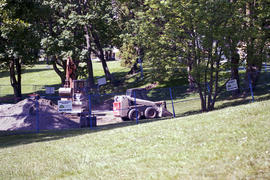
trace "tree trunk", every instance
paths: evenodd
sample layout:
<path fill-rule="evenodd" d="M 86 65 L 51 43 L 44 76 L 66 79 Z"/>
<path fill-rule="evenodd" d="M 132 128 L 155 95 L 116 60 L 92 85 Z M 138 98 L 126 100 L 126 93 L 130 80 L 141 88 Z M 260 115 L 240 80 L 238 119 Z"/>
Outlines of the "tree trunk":
<path fill-rule="evenodd" d="M 12 59 L 10 63 L 9 70 L 10 68 L 10 79 L 11 85 L 13 88 L 14 94 L 14 98 L 15 102 L 16 102 L 20 101 L 22 97 L 21 86 L 21 65 L 19 59 Z M 17 73 L 17 77 L 16 79 L 16 75 Z"/>
<path fill-rule="evenodd" d="M 91 57 L 91 55 L 87 55 L 87 64 L 88 74 L 88 78 L 89 86 L 90 88 L 95 86 L 94 80 L 93 69 Z"/>
<path fill-rule="evenodd" d="M 222 56 L 222 52 L 219 52 L 219 56 L 217 61 L 216 62 L 216 68 L 217 70 L 215 72 L 215 79 L 214 81 L 215 85 L 214 83 L 215 88 L 213 97 L 212 102 L 212 109 L 214 109 L 215 104 L 217 96 L 219 92 L 219 75 L 220 63 Z M 218 48 L 216 48 L 216 54 L 218 54 Z"/>
<path fill-rule="evenodd" d="M 204 97 L 202 88 L 200 84 L 197 84 L 200 98 L 201 106 L 201 108 L 202 112 L 206 112 L 207 111 L 206 108 L 206 101 Z"/>
<path fill-rule="evenodd" d="M 65 84 L 66 76 L 65 78 L 66 71 L 65 73 L 66 69 L 66 64 L 64 61 L 63 64 L 60 66 L 62 67 L 64 71 L 62 71 L 57 67 L 57 63 L 59 65 L 57 62 L 57 59 L 55 55 L 54 57 L 53 55 L 52 60 L 53 67 L 55 71 L 61 80 L 61 84 L 63 85 Z"/>
<path fill-rule="evenodd" d="M 110 72 L 108 67 L 104 56 L 104 52 L 101 43 L 100 45 L 100 40 L 97 34 L 92 26 L 90 25 L 89 27 L 91 31 L 91 34 L 99 52 L 99 54 L 97 54 L 102 63 L 103 68 L 106 78 L 107 79 L 111 81 L 112 83 L 113 79 L 113 78 Z"/>
<path fill-rule="evenodd" d="M 88 82 L 89 88 L 94 87 L 95 85 L 94 79 L 93 68 L 91 56 L 92 49 L 91 48 L 90 31 L 87 25 L 85 25 L 83 26 L 84 32 L 85 40 L 87 52 L 86 59 L 88 75 Z M 87 5 L 88 1 L 87 0 L 83 0 L 81 1 L 76 1 L 77 5 L 78 5 L 77 12 L 78 14 L 82 15 L 86 15 L 89 10 L 88 3 Z"/>
<path fill-rule="evenodd" d="M 236 79 L 237 81 L 238 89 L 232 92 L 234 96 L 238 95 L 240 92 L 240 85 L 239 72 L 238 67 L 239 69 L 239 64 L 240 58 L 238 52 L 237 54 L 237 50 L 235 46 L 231 48 L 231 79 Z"/>
<path fill-rule="evenodd" d="M 109 55 L 108 51 L 105 51 L 105 60 L 108 61 L 109 61 Z"/>
<path fill-rule="evenodd" d="M 253 64 L 249 64 L 248 66 L 247 64 L 246 71 L 246 82 L 248 86 L 249 84 L 250 82 L 254 91 L 254 89 L 255 89 L 260 76 L 261 67 L 259 67 Z"/>
<path fill-rule="evenodd" d="M 246 77 L 246 82 L 247 86 L 250 82 L 252 85 L 253 89 L 255 89 L 258 80 L 260 76 L 260 73 L 262 65 L 262 58 L 263 48 L 265 40 L 264 39 L 256 39 L 251 33 L 251 37 L 248 37 L 247 40 L 247 58 Z M 256 21 L 255 6 L 255 4 L 251 2 L 247 2 L 246 7 L 246 15 L 248 16 L 249 20 L 247 24 L 246 24 L 249 29 L 252 29 L 254 26 L 254 21 Z M 260 41 L 261 40 L 260 44 L 258 41 Z"/>
<path fill-rule="evenodd" d="M 256 48 L 255 49 L 254 43 L 254 39 L 252 38 L 249 42 L 247 49 L 247 59 L 246 76 L 246 82 L 247 84 L 251 83 L 253 89 L 255 89 L 256 86 L 259 79 L 262 66 L 262 61 L 263 59 L 262 54 L 263 48 L 258 47 Z"/>
<path fill-rule="evenodd" d="M 109 58 L 110 62 L 112 60 L 114 60 L 112 50 L 110 49 L 108 53 Z"/>
<path fill-rule="evenodd" d="M 95 84 L 94 81 L 93 69 L 91 55 L 91 44 L 89 34 L 89 30 L 87 26 L 85 24 L 84 28 L 85 34 L 86 45 L 87 53 L 87 61 L 86 59 L 88 74 L 88 82 L 90 87 L 94 87 Z"/>
<path fill-rule="evenodd" d="M 189 87 L 188 91 L 191 92 L 195 90 L 194 78 L 193 77 L 191 73 L 192 69 L 192 65 L 189 61 L 187 68 L 188 77 Z"/>

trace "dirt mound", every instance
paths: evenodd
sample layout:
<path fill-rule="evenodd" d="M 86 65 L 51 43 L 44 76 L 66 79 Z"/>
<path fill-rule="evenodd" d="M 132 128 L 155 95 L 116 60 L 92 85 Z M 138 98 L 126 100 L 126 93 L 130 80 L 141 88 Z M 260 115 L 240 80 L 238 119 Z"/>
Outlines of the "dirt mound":
<path fill-rule="evenodd" d="M 26 99 L 17 103 L 13 105 L 0 105 L 0 131 L 28 130 L 36 130 L 38 127 L 40 130 L 63 129 L 74 128 L 78 128 L 79 124 L 72 121 L 57 111 L 57 107 L 52 101 L 45 99 L 38 99 L 38 112 L 36 106 L 36 100 L 32 99 Z"/>

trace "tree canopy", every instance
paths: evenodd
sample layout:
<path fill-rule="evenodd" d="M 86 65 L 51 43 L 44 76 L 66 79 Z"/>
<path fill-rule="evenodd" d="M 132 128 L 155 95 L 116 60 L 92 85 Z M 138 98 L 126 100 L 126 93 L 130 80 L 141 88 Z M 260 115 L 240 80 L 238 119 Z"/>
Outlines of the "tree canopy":
<path fill-rule="evenodd" d="M 26 1 L 28 2 L 20 1 L 13 1 L 1 0 L 0 3 L 0 40 L 1 44 L 0 51 L 0 61 L 1 67 L 9 70 L 10 74 L 10 81 L 13 88 L 15 96 L 20 98 L 22 94 L 21 93 L 21 80 L 22 66 L 32 65 L 37 62 L 39 49 L 40 49 L 40 36 L 39 21 L 42 14 L 39 10 L 41 10 L 40 3 L 32 1 Z"/>
<path fill-rule="evenodd" d="M 263 61 L 269 56 L 270 18 L 270 6 L 268 0 L 134 0 L 130 1 L 124 0 L 98 0 L 58 1 L 54 0 L 32 1 L 23 1 L 1 0 L 0 5 L 0 31 L 1 35 L 0 58 L 1 67 L 9 68 L 11 81 L 16 96 L 20 96 L 21 65 L 30 65 L 36 62 L 38 53 L 41 49 L 50 60 L 56 72 L 64 84 L 65 78 L 65 66 L 66 58 L 71 56 L 79 68 L 78 76 L 87 77 L 90 85 L 94 86 L 93 69 L 91 55 L 97 56 L 101 61 L 106 78 L 113 83 L 113 77 L 109 70 L 106 60 L 107 53 L 105 51 L 114 46 L 121 48 L 122 58 L 122 64 L 129 67 L 139 59 L 143 60 L 144 65 L 150 69 L 152 81 L 162 81 L 169 77 L 173 77 L 176 73 L 186 68 L 190 90 L 198 90 L 201 100 L 202 111 L 208 111 L 213 109 L 220 90 L 224 86 L 219 82 L 235 78 L 240 86 L 238 68 L 241 61 L 246 61 L 246 79 L 251 79 L 254 88 L 259 77 Z M 220 72 L 228 68 L 232 69 L 227 79 L 220 77 Z M 80 66 L 83 62 L 87 66 Z"/>
<path fill-rule="evenodd" d="M 253 86 L 255 86 L 262 63 L 265 59 L 266 52 L 269 48 L 269 24 L 269 7 L 269 3 L 263 0 L 259 1 L 253 0 L 248 1 L 240 0 L 221 0 L 217 1 L 201 0 L 164 0 L 160 1 L 150 0 L 141 1 L 131 10 L 133 18 L 128 21 L 128 27 L 135 27 L 128 30 L 125 41 L 143 49 L 144 53 L 144 62 L 146 66 L 151 67 L 153 80 L 159 81 L 169 76 L 174 76 L 174 72 L 186 66 L 191 90 L 196 86 L 201 98 L 202 111 L 206 111 L 214 109 L 215 102 L 220 90 L 223 86 L 220 83 L 220 72 L 229 66 L 231 67 L 231 78 L 239 80 L 238 69 L 240 61 L 239 51 L 246 55 L 242 60 L 246 60 L 247 64 L 247 76 L 251 76 Z M 221 64 L 221 60 L 226 60 L 226 64 Z M 126 45 L 128 50 L 132 45 Z M 129 55 L 126 60 L 131 59 Z"/>

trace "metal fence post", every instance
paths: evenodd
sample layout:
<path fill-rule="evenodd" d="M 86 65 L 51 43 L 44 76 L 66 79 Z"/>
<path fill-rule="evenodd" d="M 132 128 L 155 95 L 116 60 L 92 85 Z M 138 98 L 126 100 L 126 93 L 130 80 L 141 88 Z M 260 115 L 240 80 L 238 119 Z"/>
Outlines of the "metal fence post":
<path fill-rule="evenodd" d="M 251 80 L 250 73 L 248 73 L 249 85 L 250 90 L 252 98 L 252 102 L 254 102 L 254 97 L 252 85 Z"/>
<path fill-rule="evenodd" d="M 170 96 L 172 104 L 173 114 L 174 119 L 175 117 L 175 112 L 173 99 L 172 92 L 171 88 L 169 88 Z"/>
<path fill-rule="evenodd" d="M 36 97 L 35 100 L 36 114 L 36 133 L 39 133 L 40 129 L 39 128 L 39 106 L 38 97 Z"/>
<path fill-rule="evenodd" d="M 89 102 L 89 109 L 88 113 L 90 124 L 90 129 L 91 129 L 93 125 L 92 124 L 92 120 L 91 113 L 92 115 L 91 108 L 92 108 L 91 105 L 91 95 L 90 93 L 88 98 L 89 100 L 88 104 Z"/>

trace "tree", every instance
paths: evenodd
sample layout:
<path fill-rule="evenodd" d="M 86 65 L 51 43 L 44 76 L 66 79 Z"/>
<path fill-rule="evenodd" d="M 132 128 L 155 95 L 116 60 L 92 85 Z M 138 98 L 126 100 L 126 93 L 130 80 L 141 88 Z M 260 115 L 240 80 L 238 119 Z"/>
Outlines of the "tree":
<path fill-rule="evenodd" d="M 135 24 L 139 25 L 137 38 L 142 40 L 142 44 L 145 51 L 145 55 L 146 63 L 153 68 L 152 75 L 154 80 L 161 80 L 169 76 L 174 76 L 174 72 L 187 66 L 188 71 L 190 86 L 196 86 L 201 100 L 201 105 L 202 111 L 206 111 L 213 110 L 218 95 L 222 86 L 220 86 L 220 72 L 222 69 L 221 63 L 222 58 L 229 49 L 227 43 L 227 39 L 228 24 L 231 20 L 233 15 L 232 10 L 232 4 L 227 1 L 185 0 L 180 1 L 176 0 L 169 0 L 165 1 L 145 1 L 143 6 L 145 10 L 136 12 L 134 16 L 138 17 Z"/>
<path fill-rule="evenodd" d="M 140 34 L 139 32 L 141 19 L 144 15 L 139 13 L 145 11 L 143 10 L 147 10 L 147 7 L 145 7 L 144 0 L 136 0 L 134 1 L 120 0 L 116 7 L 116 15 L 119 19 L 118 23 L 119 27 L 121 30 L 121 37 L 122 43 L 120 48 L 121 52 L 121 58 L 122 62 L 121 65 L 124 66 L 131 68 L 130 73 L 132 73 L 136 72 L 137 66 L 137 60 L 140 58 L 142 62 L 144 58 L 144 47 L 142 44 L 142 38 L 140 38 Z"/>
<path fill-rule="evenodd" d="M 0 30 L 0 39 L 1 43 L 0 54 L 0 62 L 3 67 L 8 69 L 10 73 L 10 81 L 13 88 L 16 100 L 18 100 L 22 97 L 21 86 L 21 78 L 22 70 L 23 66 L 32 65 L 36 62 L 38 56 L 39 44 L 39 30 L 38 26 L 36 22 L 39 18 L 39 14 L 38 10 L 41 8 L 40 3 L 32 1 L 27 2 L 21 1 L 18 2 L 1 0 L 0 3 L 0 21 L 1 25 Z"/>
<path fill-rule="evenodd" d="M 46 20 L 44 25 L 45 27 L 47 36 L 42 41 L 43 47 L 48 55 L 52 57 L 55 70 L 62 79 L 62 83 L 64 82 L 65 60 L 67 56 L 72 56 L 79 68 L 78 64 L 84 62 L 88 65 L 85 69 L 83 66 L 80 75 L 84 76 L 87 70 L 90 87 L 94 87 L 94 79 L 92 62 L 91 58 L 91 54 L 95 54 L 101 60 L 106 78 L 112 81 L 112 76 L 107 65 L 104 53 L 104 48 L 114 45 L 116 39 L 118 34 L 116 20 L 114 17 L 113 12 L 112 2 L 108 0 L 104 1 L 92 1 L 81 0 L 79 1 L 64 2 L 54 1 L 44 1 L 50 7 L 50 18 Z"/>
<path fill-rule="evenodd" d="M 259 78 L 262 66 L 262 62 L 266 59 L 267 44 L 269 43 L 269 28 L 267 28 L 267 24 L 269 24 L 270 15 L 269 12 L 270 8 L 269 6 L 269 2 L 265 0 L 250 0 L 248 1 L 242 1 L 243 6 L 245 6 L 245 13 L 246 17 L 244 22 L 245 24 L 244 28 L 245 32 L 245 37 L 243 40 L 245 46 L 244 49 L 246 53 L 246 60 L 247 64 L 246 71 L 246 80 L 251 82 L 254 89 Z"/>
<path fill-rule="evenodd" d="M 230 66 L 231 72 L 231 79 L 235 79 L 237 80 L 238 88 L 237 90 L 233 91 L 233 95 L 237 96 L 240 92 L 240 79 L 239 74 L 240 56 L 238 52 L 238 48 L 240 43 L 244 36 L 243 33 L 242 23 L 244 17 L 242 13 L 242 7 L 240 2 L 236 0 L 230 0 L 231 5 L 230 6 L 231 14 L 231 18 L 228 19 L 228 22 L 225 31 L 227 32 L 223 35 L 226 39 L 226 43 L 229 48 L 224 53 L 227 59 Z"/>
<path fill-rule="evenodd" d="M 77 67 L 77 76 L 84 76 L 85 68 L 80 68 L 79 63 L 89 61 L 91 64 L 91 59 L 87 59 L 87 52 L 85 46 L 82 27 L 83 26 L 78 23 L 82 20 L 76 14 L 77 7 L 73 4 L 67 2 L 51 1 L 44 1 L 44 4 L 47 8 L 48 16 L 44 17 L 41 23 L 44 30 L 44 35 L 42 41 L 41 40 L 42 47 L 45 51 L 46 56 L 50 57 L 54 69 L 60 78 L 63 85 L 65 83 L 66 65 L 66 59 L 70 56 L 74 61 Z M 88 70 L 89 81 L 92 86 L 94 84 L 93 69 Z"/>
<path fill-rule="evenodd" d="M 103 68 L 105 75 L 108 80 L 113 81 L 113 77 L 112 76 L 107 65 L 104 53 L 104 48 L 110 47 L 110 46 L 114 45 L 115 41 L 117 41 L 118 35 L 119 33 L 116 18 L 114 15 L 113 8 L 113 2 L 110 0 L 105 0 L 103 1 L 84 1 L 84 10 L 85 8 L 84 14 L 86 18 L 86 21 L 85 28 L 89 34 L 92 43 L 92 47 L 91 48 L 93 53 L 101 60 Z"/>

